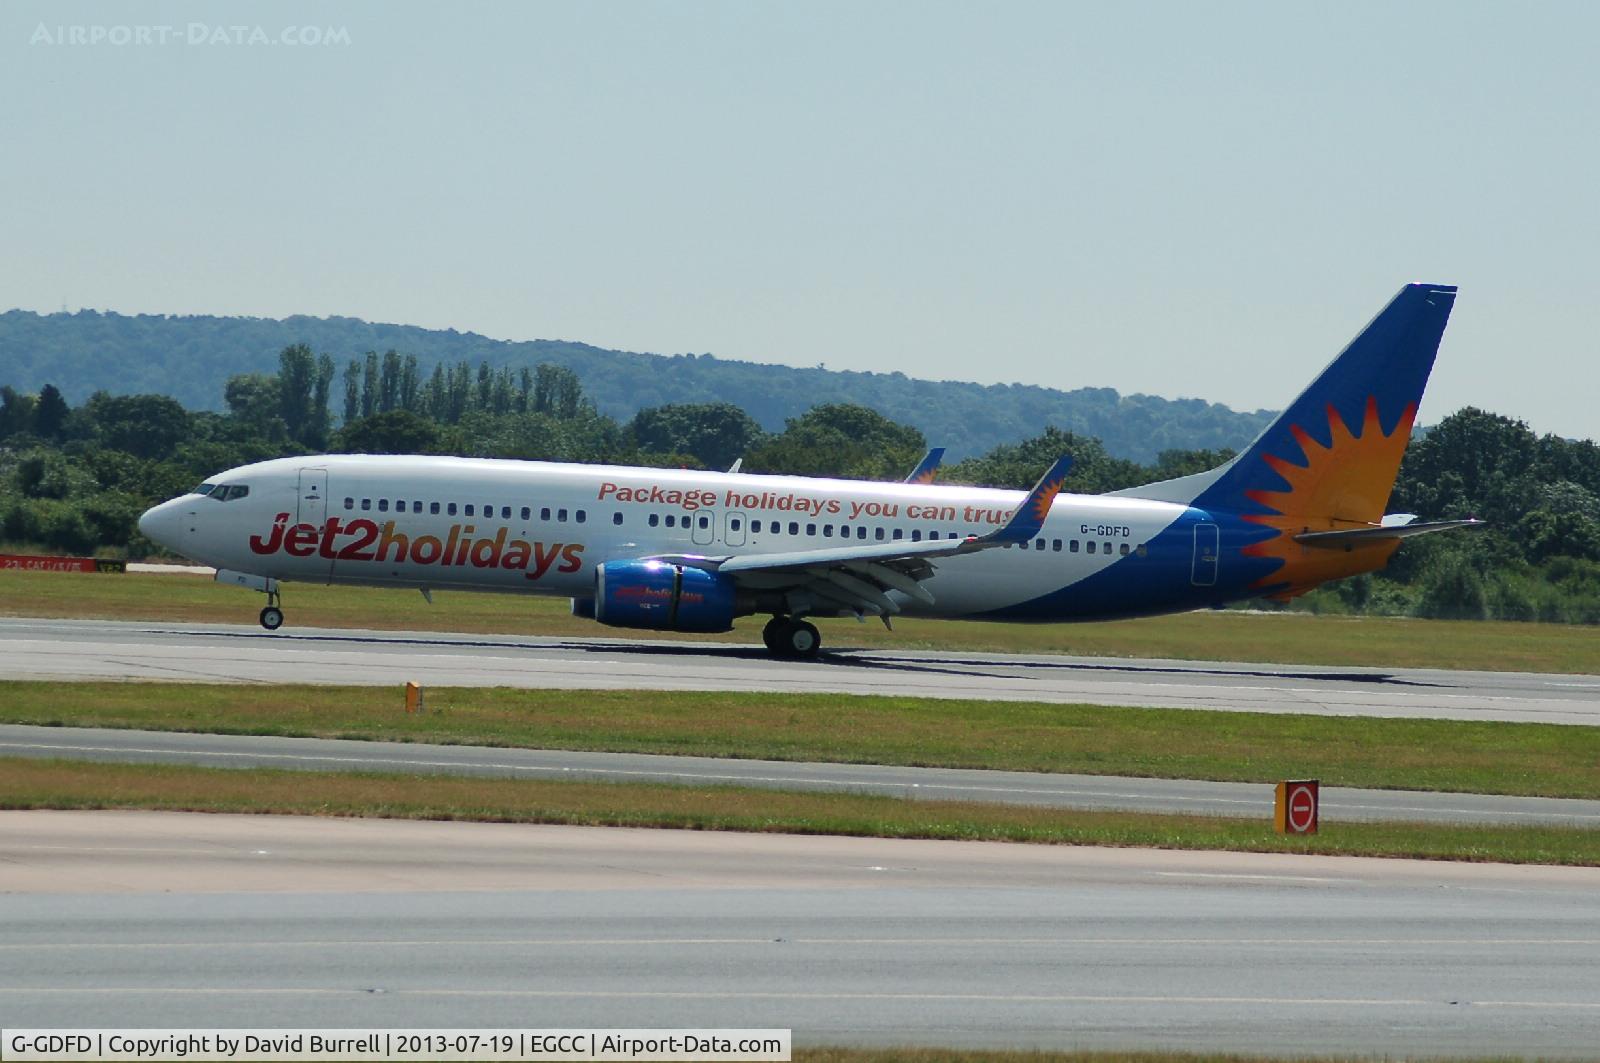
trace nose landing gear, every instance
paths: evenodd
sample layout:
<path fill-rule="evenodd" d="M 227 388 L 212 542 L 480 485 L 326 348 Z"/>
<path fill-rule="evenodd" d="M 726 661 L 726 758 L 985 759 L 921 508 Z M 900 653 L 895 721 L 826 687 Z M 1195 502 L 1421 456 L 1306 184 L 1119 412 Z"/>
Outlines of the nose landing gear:
<path fill-rule="evenodd" d="M 821 642 L 819 630 L 809 622 L 785 616 L 774 616 L 763 628 L 763 640 L 768 650 L 776 657 L 799 659 L 810 659 L 815 657 L 820 649 Z"/>
<path fill-rule="evenodd" d="M 266 607 L 262 609 L 259 615 L 259 621 L 262 627 L 269 631 L 274 631 L 281 627 L 284 621 L 284 615 L 280 605 L 280 599 L 277 589 L 267 590 L 268 602 Z"/>

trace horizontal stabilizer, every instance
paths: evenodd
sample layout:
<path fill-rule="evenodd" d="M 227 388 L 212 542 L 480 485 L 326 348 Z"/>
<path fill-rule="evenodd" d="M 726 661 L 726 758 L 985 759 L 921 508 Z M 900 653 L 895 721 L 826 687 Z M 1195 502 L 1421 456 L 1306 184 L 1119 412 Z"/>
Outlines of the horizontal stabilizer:
<path fill-rule="evenodd" d="M 1484 527 L 1487 522 L 1477 519 L 1426 522 L 1415 522 L 1403 525 L 1381 526 L 1353 529 L 1311 532 L 1303 532 L 1292 537 L 1297 541 L 1308 546 L 1325 547 L 1344 547 L 1379 541 L 1396 540 L 1435 532 L 1459 529 Z"/>

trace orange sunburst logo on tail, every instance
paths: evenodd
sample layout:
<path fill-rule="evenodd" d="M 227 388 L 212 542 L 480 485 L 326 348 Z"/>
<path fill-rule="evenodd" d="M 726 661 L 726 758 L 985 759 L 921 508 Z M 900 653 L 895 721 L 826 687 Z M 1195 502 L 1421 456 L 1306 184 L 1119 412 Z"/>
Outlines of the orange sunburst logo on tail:
<path fill-rule="evenodd" d="M 1286 599 L 1305 592 L 1325 581 L 1381 568 L 1398 545 L 1398 540 L 1383 540 L 1346 549 L 1304 546 L 1292 537 L 1302 532 L 1370 527 L 1379 524 L 1408 441 L 1417 406 L 1409 404 L 1390 433 L 1382 432 L 1376 397 L 1368 397 L 1360 433 L 1352 433 L 1334 406 L 1326 406 L 1330 443 L 1324 447 L 1298 424 L 1290 429 L 1304 454 L 1304 466 L 1267 453 L 1262 458 L 1289 485 L 1286 490 L 1246 490 L 1245 495 L 1273 513 L 1244 515 L 1244 520 L 1277 530 L 1273 537 L 1242 548 L 1243 555 L 1283 561 L 1281 565 L 1253 585 L 1258 588 L 1282 585 L 1271 597 Z"/>
<path fill-rule="evenodd" d="M 1048 483 L 1043 486 L 1033 504 L 1032 519 L 1041 524 L 1048 518 L 1054 499 L 1064 487 L 1064 478 L 1058 478 Z"/>

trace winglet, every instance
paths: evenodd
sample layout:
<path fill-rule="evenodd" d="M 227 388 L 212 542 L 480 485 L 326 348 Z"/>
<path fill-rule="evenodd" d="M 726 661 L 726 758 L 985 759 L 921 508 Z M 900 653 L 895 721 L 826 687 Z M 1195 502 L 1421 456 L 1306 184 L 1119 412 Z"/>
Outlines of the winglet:
<path fill-rule="evenodd" d="M 1024 543 L 1035 537 L 1042 527 L 1055 497 L 1061 490 L 1073 463 L 1070 455 L 1062 455 L 1038 481 L 1004 527 L 982 538 L 988 542 L 1005 543 Z"/>
<path fill-rule="evenodd" d="M 936 447 L 928 450 L 910 474 L 906 477 L 904 483 L 932 484 L 941 465 L 946 448 Z"/>

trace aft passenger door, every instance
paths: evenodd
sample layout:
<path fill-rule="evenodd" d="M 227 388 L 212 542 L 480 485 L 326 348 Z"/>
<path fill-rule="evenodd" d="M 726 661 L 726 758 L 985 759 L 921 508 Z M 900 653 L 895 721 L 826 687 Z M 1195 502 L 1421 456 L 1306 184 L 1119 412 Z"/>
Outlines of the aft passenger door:
<path fill-rule="evenodd" d="M 1192 566 L 1192 583 L 1197 586 L 1213 586 L 1217 583 L 1219 544 L 1219 530 L 1217 524 L 1207 523 L 1199 523 L 1194 526 L 1194 548 Z"/>

